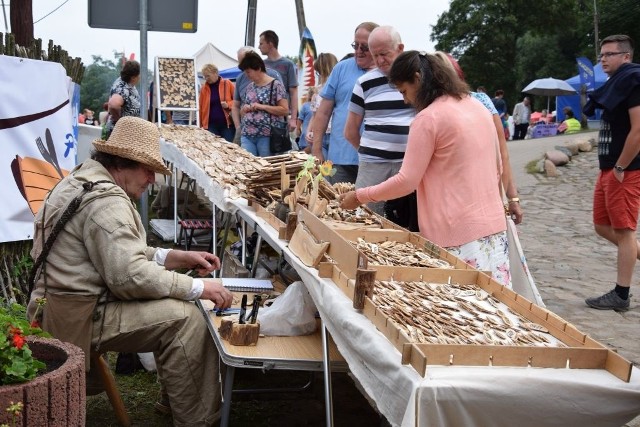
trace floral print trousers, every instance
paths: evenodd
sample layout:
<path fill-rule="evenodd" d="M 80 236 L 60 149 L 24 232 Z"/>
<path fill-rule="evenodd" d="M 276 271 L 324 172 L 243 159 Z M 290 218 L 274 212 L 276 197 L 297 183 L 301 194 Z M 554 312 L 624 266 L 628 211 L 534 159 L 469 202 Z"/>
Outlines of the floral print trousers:
<path fill-rule="evenodd" d="M 507 231 L 483 237 L 479 239 L 459 246 L 450 247 L 444 248 L 476 269 L 484 271 L 490 271 L 494 279 L 499 283 L 512 289 L 509 259 L 508 240 Z"/>

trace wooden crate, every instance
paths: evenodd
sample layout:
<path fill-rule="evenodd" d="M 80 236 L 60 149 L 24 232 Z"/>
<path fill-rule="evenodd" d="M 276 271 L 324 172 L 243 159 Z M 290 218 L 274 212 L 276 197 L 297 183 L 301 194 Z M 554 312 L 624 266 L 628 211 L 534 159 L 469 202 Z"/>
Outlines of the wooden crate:
<path fill-rule="evenodd" d="M 303 222 L 316 239 L 326 241 L 330 243 L 327 254 L 349 278 L 355 278 L 359 268 L 374 270 L 385 274 L 395 270 L 396 266 L 369 266 L 367 260 L 349 241 L 354 241 L 361 237 L 370 242 L 381 242 L 389 240 L 412 243 L 418 248 L 435 257 L 446 261 L 456 269 L 468 270 L 473 268 L 463 261 L 416 233 L 413 233 L 399 227 L 395 229 L 374 229 L 370 228 L 354 229 L 337 229 L 330 226 L 303 207 L 298 207 L 298 220 Z M 426 267 L 402 267 L 421 271 Z"/>
<path fill-rule="evenodd" d="M 376 307 L 370 298 L 366 298 L 363 313 L 390 341 L 402 354 L 402 362 L 410 365 L 424 377 L 428 365 L 489 366 L 506 366 L 591 369 L 605 369 L 618 378 L 626 382 L 630 380 L 632 364 L 617 353 L 581 332 L 573 325 L 548 310 L 533 303 L 478 271 L 470 270 L 465 271 L 457 270 L 427 269 L 421 274 L 413 270 L 400 267 L 392 274 L 387 276 L 377 273 L 377 280 L 416 281 L 421 280 L 426 282 L 475 284 L 527 320 L 545 327 L 553 337 L 568 347 L 509 346 L 493 345 L 458 345 L 417 343 L 412 341 L 403 328 Z M 356 281 L 348 279 L 336 268 L 332 278 L 348 296 Z"/>

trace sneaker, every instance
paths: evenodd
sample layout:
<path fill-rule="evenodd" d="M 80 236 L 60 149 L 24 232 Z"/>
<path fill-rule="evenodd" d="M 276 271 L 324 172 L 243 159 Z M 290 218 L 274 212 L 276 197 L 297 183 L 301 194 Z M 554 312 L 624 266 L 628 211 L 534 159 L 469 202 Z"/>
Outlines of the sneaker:
<path fill-rule="evenodd" d="M 611 291 L 599 297 L 588 298 L 584 301 L 588 306 L 596 309 L 605 310 L 613 310 L 617 312 L 628 311 L 630 303 L 629 302 L 630 298 L 626 300 L 619 297 L 615 291 L 616 290 L 611 290 Z"/>

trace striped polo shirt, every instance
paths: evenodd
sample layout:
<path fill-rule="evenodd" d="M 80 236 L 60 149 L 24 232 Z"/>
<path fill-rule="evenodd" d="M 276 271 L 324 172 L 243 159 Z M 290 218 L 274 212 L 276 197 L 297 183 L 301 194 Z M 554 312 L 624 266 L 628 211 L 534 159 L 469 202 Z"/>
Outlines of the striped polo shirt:
<path fill-rule="evenodd" d="M 403 158 L 406 147 L 410 125 L 416 114 L 414 107 L 404 103 L 402 94 L 390 86 L 388 78 L 377 69 L 373 69 L 359 78 L 354 87 L 348 110 L 363 117 L 364 129 L 361 134 L 360 146 L 358 151 L 360 160 L 368 162 L 401 162 Z"/>

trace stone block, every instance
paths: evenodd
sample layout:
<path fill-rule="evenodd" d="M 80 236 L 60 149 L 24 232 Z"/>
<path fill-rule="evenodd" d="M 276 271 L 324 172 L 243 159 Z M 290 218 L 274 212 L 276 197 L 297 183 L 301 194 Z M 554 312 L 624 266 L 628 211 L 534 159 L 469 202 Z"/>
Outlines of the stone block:
<path fill-rule="evenodd" d="M 559 175 L 557 169 L 555 165 L 551 160 L 547 159 L 544 162 L 544 164 L 545 172 L 547 177 L 556 177 Z"/>
<path fill-rule="evenodd" d="M 569 156 L 565 152 L 558 150 L 550 150 L 545 153 L 545 159 L 550 161 L 556 166 L 561 166 L 567 164 L 570 160 Z M 545 172 L 546 170 L 546 161 L 545 163 Z"/>

